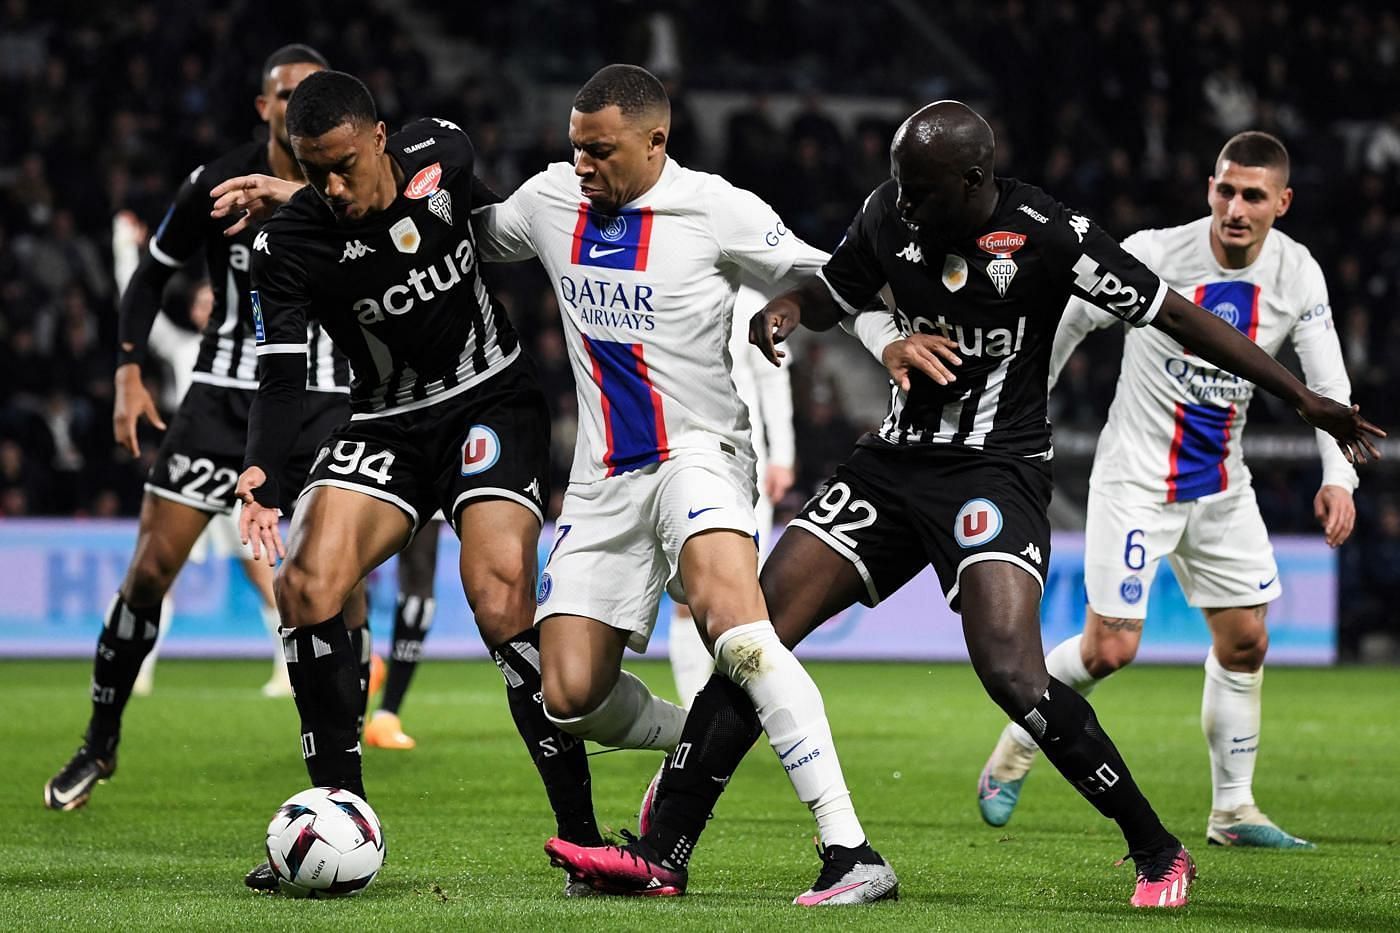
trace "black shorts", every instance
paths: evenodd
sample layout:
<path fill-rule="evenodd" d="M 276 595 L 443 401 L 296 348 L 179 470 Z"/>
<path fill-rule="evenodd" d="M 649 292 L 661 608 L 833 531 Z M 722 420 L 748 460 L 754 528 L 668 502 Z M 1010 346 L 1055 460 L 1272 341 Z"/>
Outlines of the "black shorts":
<path fill-rule="evenodd" d="M 548 458 L 551 424 L 548 409 L 531 364 L 523 357 L 504 371 L 452 398 L 412 411 L 376 417 L 358 416 L 334 429 L 319 450 L 303 493 L 319 485 L 350 489 L 396 505 L 408 515 L 416 531 L 440 509 L 456 529 L 458 512 L 473 498 L 495 498 L 515 501 L 528 508 L 543 524 L 543 507 L 548 501 Z"/>
<path fill-rule="evenodd" d="M 1025 569 L 1043 586 L 1050 555 L 1050 530 L 1047 510 L 1052 491 L 1051 470 L 1045 461 L 1019 459 L 957 447 L 897 447 L 876 442 L 863 442 L 789 524 L 814 535 L 853 564 L 868 588 L 862 603 L 873 606 L 893 593 L 931 563 L 952 610 L 959 611 L 959 579 L 963 568 L 984 560 L 1003 560 Z"/>
<path fill-rule="evenodd" d="M 149 493 L 210 513 L 230 513 L 235 505 L 235 488 L 244 460 L 249 413 L 256 390 L 219 386 L 194 381 L 188 389 L 148 475 L 145 487 Z M 302 488 L 322 439 L 349 416 L 349 393 L 307 392 L 303 407 L 303 423 L 297 446 L 279 479 L 280 489 L 289 491 L 286 501 L 291 502 Z"/>

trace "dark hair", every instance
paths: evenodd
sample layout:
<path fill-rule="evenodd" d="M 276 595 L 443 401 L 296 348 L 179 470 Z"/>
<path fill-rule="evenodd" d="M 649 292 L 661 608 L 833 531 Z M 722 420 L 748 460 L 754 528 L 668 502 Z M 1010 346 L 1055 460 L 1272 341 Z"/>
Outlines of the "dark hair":
<path fill-rule="evenodd" d="M 572 107 L 580 113 L 594 113 L 613 105 L 618 106 L 624 118 L 631 119 L 648 112 L 669 113 L 669 99 L 661 82 L 646 69 L 634 65 L 614 64 L 600 69 L 578 90 Z"/>
<path fill-rule="evenodd" d="M 1290 172 L 1290 159 L 1285 146 L 1276 136 L 1260 131 L 1246 131 L 1233 136 L 1224 146 L 1217 157 L 1216 166 L 1227 160 L 1246 166 L 1273 168 L 1280 171 L 1286 186 Z"/>
<path fill-rule="evenodd" d="M 268 56 L 263 65 L 262 72 L 262 80 L 266 83 L 274 69 L 283 65 L 304 63 L 317 65 L 324 69 L 329 69 L 329 64 L 325 57 L 308 45 L 297 43 L 293 43 L 281 47 Z"/>
<path fill-rule="evenodd" d="M 317 137 L 345 123 L 360 126 L 377 123 L 378 119 L 376 107 L 370 92 L 358 78 L 343 72 L 328 70 L 309 74 L 297 87 L 289 100 L 286 113 L 286 123 L 289 136 Z"/>

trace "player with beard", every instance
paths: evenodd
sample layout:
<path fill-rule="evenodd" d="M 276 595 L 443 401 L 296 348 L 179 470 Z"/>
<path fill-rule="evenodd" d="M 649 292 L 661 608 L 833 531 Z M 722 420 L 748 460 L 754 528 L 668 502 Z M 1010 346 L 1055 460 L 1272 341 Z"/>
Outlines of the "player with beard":
<path fill-rule="evenodd" d="M 869 196 L 821 274 L 772 302 L 752 320 L 751 339 L 776 361 L 775 344 L 799 325 L 825 330 L 863 307 L 888 283 L 902 332 L 932 334 L 951 367 L 919 367 L 907 393 L 893 389 L 891 411 L 878 431 L 868 435 L 783 534 L 762 572 L 763 591 L 784 644 L 791 645 L 857 601 L 874 606 L 932 563 L 952 609 L 961 613 L 970 658 L 987 692 L 1013 721 L 1023 724 L 1052 763 L 1101 814 L 1117 821 L 1137 870 L 1134 907 L 1185 906 L 1196 868 L 1184 845 L 1162 825 L 1084 697 L 1048 674 L 1041 649 L 1039 607 L 1049 554 L 1050 430 L 1046 416 L 1048 371 L 1055 328 L 1068 299 L 1075 296 L 1136 327 L 1151 324 L 1207 360 L 1276 394 L 1336 440 L 1350 460 L 1378 456 L 1370 438 L 1384 434 L 1351 408 L 1312 392 L 1233 326 L 1180 296 L 1085 217 L 1068 210 L 1038 188 L 994 175 L 994 138 L 988 123 L 962 103 L 941 100 L 916 112 L 896 132 L 891 151 L 891 178 Z M 675 837 L 694 841 L 758 728 L 746 696 L 715 676 L 698 695 L 680 743 L 693 743 L 683 768 L 670 761 L 644 813 L 641 847 L 663 851 Z M 634 878 L 621 862 L 597 883 Z M 668 880 L 664 864 L 654 871 L 662 885 Z M 900 348 L 875 345 L 888 358 Z"/>
<path fill-rule="evenodd" d="M 261 234 L 255 225 L 212 216 L 212 188 L 231 177 L 259 171 L 298 185 L 303 175 L 291 152 L 284 124 L 287 101 L 302 79 L 327 67 L 324 57 L 306 45 L 289 45 L 275 51 L 264 63 L 262 90 L 254 103 L 269 132 L 266 140 L 250 142 L 189 173 L 125 290 L 119 308 L 119 342 L 114 421 L 116 441 L 138 456 L 137 422 L 143 417 L 164 429 L 157 407 L 141 380 L 148 340 L 164 287 L 176 270 L 202 250 L 215 297 L 188 390 L 148 475 L 133 558 L 98 639 L 91 689 L 92 714 L 83 743 L 71 760 L 44 787 L 45 806 L 68 811 L 85 805 L 97 784 L 114 775 L 123 713 L 141 667 L 158 635 L 162 601 L 211 518 L 234 509 L 234 486 L 242 463 L 249 410 L 257 387 L 252 316 L 246 308 L 250 259 Z M 315 454 L 317 442 L 348 414 L 349 365 L 315 326 L 301 336 L 302 354 L 291 362 L 308 402 L 287 416 L 299 439 L 280 468 L 287 488 L 299 489 Z M 369 659 L 363 594 L 349 607 L 356 659 Z"/>
<path fill-rule="evenodd" d="M 1107 676 L 1134 660 L 1140 642 L 1152 582 L 1162 557 L 1170 559 L 1191 605 L 1201 608 L 1213 640 L 1206 663 L 1201 719 L 1211 762 L 1212 804 L 1206 827 L 1209 844 L 1301 850 L 1315 846 L 1277 827 L 1254 803 L 1252 780 L 1259 742 L 1264 658 L 1268 647 L 1267 604 L 1282 595 L 1278 569 L 1240 447 L 1253 385 L 1191 358 L 1175 340 L 1158 330 L 1134 330 L 1127 333 L 1119 382 L 1090 476 L 1085 542 L 1085 586 L 1088 598 L 1084 631 L 1053 648 L 1045 660 L 1051 676 L 1086 696 Z M 1211 215 L 1181 227 L 1137 232 L 1122 244 L 1175 288 L 1227 320 L 1273 355 L 1289 340 L 1312 389 L 1345 401 L 1351 392 L 1321 270 L 1305 246 L 1272 226 L 1291 206 L 1288 153 L 1279 139 L 1262 132 L 1244 132 L 1230 139 L 1220 152 L 1208 185 Z M 978 803 L 983 820 L 996 827 L 1009 821 L 1038 748 L 1035 741 L 1015 722 L 1007 724 L 979 780 Z M 1354 524 L 1357 472 L 1327 436 L 1319 432 L 1323 479 L 1313 506 L 1332 548 L 1346 541 Z M 1055 337 L 1051 367 L 1052 381 L 1084 335 L 1118 321 L 1077 298 L 1068 305 Z"/>
<path fill-rule="evenodd" d="M 542 392 L 510 322 L 480 279 L 470 215 L 477 196 L 472 143 L 456 124 L 440 119 L 419 120 L 390 136 L 365 85 L 349 74 L 327 71 L 306 78 L 288 105 L 286 126 L 307 181 L 265 225 L 253 254 L 253 300 L 260 382 L 250 419 L 245 469 L 238 481 L 243 536 L 271 562 L 286 557 L 276 583 L 289 669 L 301 722 L 301 746 L 312 784 L 363 792 L 355 660 L 342 608 L 345 597 L 441 509 L 461 540 L 460 576 L 479 629 L 505 679 L 510 712 L 545 785 L 561 836 L 583 843 L 601 842 L 593 817 L 584 745 L 548 722 L 540 705 L 539 641 L 531 623 L 537 542 L 547 490 L 549 418 Z M 285 551 L 277 517 L 293 500 L 275 479 L 296 440 L 296 412 L 305 388 L 297 376 L 309 321 L 317 321 L 352 362 L 351 415 L 323 443 L 301 495 Z M 265 863 L 245 878 L 251 888 L 273 889 L 276 882 Z M 256 201 L 257 179 L 240 193 Z"/>

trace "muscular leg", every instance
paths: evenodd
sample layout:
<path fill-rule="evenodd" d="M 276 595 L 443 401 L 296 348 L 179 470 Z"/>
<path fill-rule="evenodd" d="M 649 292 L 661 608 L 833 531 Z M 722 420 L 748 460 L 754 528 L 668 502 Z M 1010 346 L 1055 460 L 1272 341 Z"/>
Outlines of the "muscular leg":
<path fill-rule="evenodd" d="M 429 523 L 399 555 L 398 572 L 398 593 L 387 679 L 379 710 L 397 716 L 421 655 L 423 641 L 432 623 L 435 608 L 434 589 L 439 538 L 440 522 L 434 521 Z"/>
<path fill-rule="evenodd" d="M 689 749 L 686 755 L 669 758 L 658 790 L 652 827 L 646 838 L 657 852 L 672 852 L 681 839 L 697 840 L 728 781 L 762 730 L 750 696 L 725 674 L 716 672 L 696 697 L 678 745 Z M 764 603 L 771 608 L 773 626 L 783 645 L 790 650 L 821 623 L 855 603 L 867 590 L 853 565 L 802 529 L 791 529 L 781 537 L 763 567 L 759 580 Z"/>
<path fill-rule="evenodd" d="M 1180 844 L 1161 824 L 1085 699 L 1049 675 L 1042 654 L 1039 619 L 1040 592 L 1036 580 L 1017 566 L 1001 561 L 985 561 L 968 566 L 961 575 L 962 624 L 972 664 L 989 695 L 1012 719 L 1026 726 L 1053 764 L 1097 810 L 1118 823 L 1132 853 L 1157 853 Z"/>
<path fill-rule="evenodd" d="M 1144 620 L 1139 618 L 1118 618 L 1101 616 L 1091 607 L 1087 607 L 1083 634 L 1073 636 L 1060 643 L 1044 659 L 1049 675 L 1083 696 L 1088 697 L 1102 680 L 1133 661 L 1140 645 Z M 1015 743 L 1014 753 L 1002 754 L 1000 749 L 993 756 L 992 775 L 997 781 L 1006 782 L 1023 778 L 1039 746 L 1031 735 L 1019 722 L 1013 721 L 1003 731 L 1003 741 L 1009 740 Z"/>
<path fill-rule="evenodd" d="M 284 645 L 301 724 L 303 753 L 313 785 L 345 787 L 363 796 L 358 726 L 364 707 L 358 656 L 347 629 L 356 615 L 363 621 L 363 600 L 349 600 L 367 574 L 403 546 L 412 528 L 408 516 L 392 504 L 351 490 L 325 486 L 313 488 L 301 501 L 293 521 L 286 558 L 276 580 L 276 597 L 285 634 Z"/>
<path fill-rule="evenodd" d="M 1212 780 L 1212 810 L 1231 811 L 1254 803 L 1252 785 L 1261 722 L 1263 663 L 1267 651 L 1266 604 L 1249 607 L 1208 609 L 1204 613 L 1212 634 L 1212 650 L 1206 661 L 1201 720 L 1210 755 Z"/>
<path fill-rule="evenodd" d="M 542 781 L 555 816 L 559 837 L 583 846 L 601 843 L 592 806 L 589 770 L 583 742 L 562 730 L 546 716 L 547 688 L 542 682 L 542 633 L 533 627 L 533 597 L 539 524 L 533 512 L 512 501 L 497 499 L 474 499 L 462 510 L 458 523 L 461 545 L 460 575 L 482 638 L 504 678 L 510 713 Z"/>

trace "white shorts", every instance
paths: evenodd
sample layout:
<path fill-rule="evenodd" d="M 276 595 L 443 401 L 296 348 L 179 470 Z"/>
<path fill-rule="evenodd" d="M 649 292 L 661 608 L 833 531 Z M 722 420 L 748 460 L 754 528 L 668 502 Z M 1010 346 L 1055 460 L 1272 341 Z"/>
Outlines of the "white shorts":
<path fill-rule="evenodd" d="M 685 601 L 679 574 L 679 556 L 686 539 L 697 533 L 722 528 L 753 537 L 757 529 L 754 510 L 756 491 L 753 476 L 732 458 L 719 452 L 687 451 L 657 465 L 586 484 L 572 484 L 566 489 L 552 547 L 539 581 L 535 621 L 561 614 L 592 618 L 629 633 L 628 647 L 644 653 L 655 625 L 661 593 L 665 588 L 675 600 Z"/>
<path fill-rule="evenodd" d="M 1090 488 L 1085 543 L 1085 583 L 1090 607 L 1103 617 L 1145 619 L 1149 593 L 1160 559 L 1167 557 L 1190 605 L 1200 608 L 1227 608 L 1253 606 L 1273 601 L 1282 595 L 1274 553 L 1252 489 L 1249 485 L 1189 502 L 1169 503 L 1146 501 L 1140 492 L 1118 484 Z"/>

